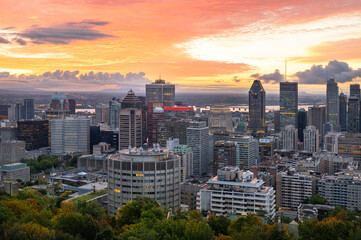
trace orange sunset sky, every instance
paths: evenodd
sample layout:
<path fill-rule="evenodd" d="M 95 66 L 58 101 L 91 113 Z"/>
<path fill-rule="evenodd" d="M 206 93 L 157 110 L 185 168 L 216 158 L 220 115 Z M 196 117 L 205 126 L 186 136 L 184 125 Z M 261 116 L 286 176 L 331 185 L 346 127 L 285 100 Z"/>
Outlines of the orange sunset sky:
<path fill-rule="evenodd" d="M 96 91 L 108 89 L 119 89 L 124 92 L 131 87 L 144 91 L 144 84 L 159 78 L 159 74 L 167 81 L 175 83 L 179 92 L 230 92 L 235 93 L 246 92 L 255 78 L 261 79 L 267 92 L 277 93 L 279 88 L 278 82 L 283 80 L 285 60 L 287 58 L 287 80 L 300 82 L 299 91 L 311 93 L 325 93 L 325 78 L 335 77 L 344 93 L 348 93 L 350 82 L 361 83 L 361 0 L 294 0 L 286 1 L 264 0 L 255 1 L 247 0 L 232 1 L 228 0 L 162 0 L 118 0 L 0 0 L 0 89 L 38 89 L 66 91 Z"/>

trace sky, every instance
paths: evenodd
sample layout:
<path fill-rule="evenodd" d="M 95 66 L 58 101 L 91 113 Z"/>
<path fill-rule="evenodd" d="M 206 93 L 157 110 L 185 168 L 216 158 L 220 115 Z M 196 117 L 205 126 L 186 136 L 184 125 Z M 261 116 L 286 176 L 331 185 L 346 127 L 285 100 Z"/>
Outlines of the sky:
<path fill-rule="evenodd" d="M 361 1 L 357 0 L 261 0 L 257 1 L 247 0 L 61 0 L 0 0 L 0 89 L 30 89 L 54 91 L 108 91 L 115 90 L 125 92 L 130 88 L 144 92 L 144 84 L 149 83 L 160 77 L 176 85 L 177 92 L 247 93 L 254 79 L 261 79 L 267 93 L 279 93 L 279 82 L 285 80 L 285 71 L 287 81 L 298 81 L 300 92 L 320 94 L 325 92 L 325 83 L 327 78 L 336 78 L 343 93 L 348 93 L 350 83 L 361 83 Z"/>

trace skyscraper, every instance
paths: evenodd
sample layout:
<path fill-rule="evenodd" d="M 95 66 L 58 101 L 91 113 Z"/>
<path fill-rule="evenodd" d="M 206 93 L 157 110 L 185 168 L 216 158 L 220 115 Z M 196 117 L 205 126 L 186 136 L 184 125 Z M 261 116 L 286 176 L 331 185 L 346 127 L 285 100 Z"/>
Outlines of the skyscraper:
<path fill-rule="evenodd" d="M 352 97 L 360 99 L 360 85 L 358 84 L 350 84 L 350 98 Z"/>
<path fill-rule="evenodd" d="M 204 121 L 198 122 L 191 122 L 187 130 L 187 145 L 192 148 L 193 154 L 193 175 L 201 177 L 202 173 L 207 173 L 209 170 L 209 164 L 211 163 L 211 159 L 209 157 L 210 153 L 209 152 L 209 129 Z"/>
<path fill-rule="evenodd" d="M 266 93 L 260 81 L 259 80 L 255 80 L 252 85 L 252 86 L 249 91 L 249 115 L 248 120 L 249 124 L 248 127 L 251 132 L 255 132 L 262 133 L 266 132 L 265 117 L 266 94 Z"/>
<path fill-rule="evenodd" d="M 24 99 L 24 119 L 26 120 L 33 119 L 34 117 L 34 99 Z"/>
<path fill-rule="evenodd" d="M 298 117 L 297 115 L 298 121 L 298 126 L 297 124 L 298 134 L 298 138 L 302 143 L 304 140 L 304 129 L 306 128 L 307 124 L 307 112 L 303 108 L 298 111 Z"/>
<path fill-rule="evenodd" d="M 146 129 L 148 141 L 148 145 L 151 146 L 155 143 L 158 143 L 158 123 L 164 121 L 165 117 L 165 114 L 163 108 L 162 109 L 163 104 L 162 102 L 156 103 L 152 102 L 148 102 L 147 113 Z"/>
<path fill-rule="evenodd" d="M 348 115 L 347 128 L 347 132 L 352 133 L 357 133 L 361 130 L 359 129 L 360 127 L 360 102 L 358 98 L 354 97 L 350 97 L 348 103 Z"/>
<path fill-rule="evenodd" d="M 75 99 L 69 99 L 69 106 L 70 114 L 75 114 L 76 104 L 76 103 Z"/>
<path fill-rule="evenodd" d="M 337 83 L 334 79 L 329 79 L 327 82 L 327 89 L 326 100 L 327 106 L 326 104 L 327 110 L 327 116 L 326 120 L 332 124 L 335 131 L 339 131 L 339 101 L 338 103 L 339 89 Z"/>
<path fill-rule="evenodd" d="M 119 125 L 119 111 L 121 107 L 121 104 L 119 99 L 113 98 L 109 103 L 109 125 L 111 130 L 115 130 L 118 129 Z"/>
<path fill-rule="evenodd" d="M 257 160 L 259 157 L 259 147 L 258 140 L 253 138 L 252 136 L 237 136 L 233 138 L 231 138 L 231 141 L 235 141 L 236 143 L 236 166 L 240 168 L 241 169 L 250 169 L 251 166 L 257 165 Z"/>
<path fill-rule="evenodd" d="M 339 122 L 341 130 L 342 131 L 346 131 L 347 129 L 347 97 L 344 93 L 340 93 L 339 98 Z"/>
<path fill-rule="evenodd" d="M 293 125 L 295 127 L 297 126 L 297 122 L 298 102 L 298 83 L 296 82 L 280 82 L 280 129 L 282 130 L 285 126 L 289 125 Z"/>
<path fill-rule="evenodd" d="M 26 145 L 25 144 L 25 149 L 28 151 L 37 149 L 50 146 L 49 145 L 49 140 L 48 142 L 49 132 L 49 120 L 23 120 L 17 122 L 18 130 L 17 136 L 18 140 L 25 141 Z"/>
<path fill-rule="evenodd" d="M 146 85 L 146 102 L 163 102 L 163 106 L 167 107 L 171 107 L 175 105 L 175 85 L 173 84 L 166 83 L 165 80 L 159 79 L 154 82 L 155 83 L 147 84 Z"/>
<path fill-rule="evenodd" d="M 317 130 L 319 130 L 320 136 L 322 142 L 322 138 L 324 135 L 323 130 L 323 126 L 326 121 L 326 107 L 322 106 L 313 106 L 315 107 L 310 107 L 308 108 L 307 119 L 307 125 L 311 125 L 316 127 Z"/>
<path fill-rule="evenodd" d="M 51 149 L 52 153 L 56 154 L 73 153 L 89 153 L 90 149 L 90 120 L 86 118 L 76 118 L 68 117 L 64 119 L 51 119 Z"/>
<path fill-rule="evenodd" d="M 129 90 L 126 96 L 123 100 L 121 104 L 123 108 L 119 111 L 119 150 L 126 149 L 130 146 L 131 147 L 141 147 L 143 142 L 143 112 L 141 108 L 141 103 L 140 101 L 132 90 Z M 124 109 L 123 107 L 128 107 Z"/>
<path fill-rule="evenodd" d="M 101 104 L 103 105 L 97 105 L 95 109 L 95 122 L 98 123 L 103 123 L 108 124 L 109 122 L 109 105 Z"/>
<path fill-rule="evenodd" d="M 210 129 L 211 132 L 218 131 L 227 132 L 231 132 L 233 128 L 232 112 L 230 111 L 229 107 L 220 104 L 216 104 L 216 105 L 211 106 L 208 117 L 208 125 Z"/>
<path fill-rule="evenodd" d="M 236 166 L 236 142 L 232 141 L 226 141 L 220 140 L 222 141 L 216 141 L 214 144 L 213 151 L 213 155 L 212 172 L 213 176 L 217 175 L 218 168 L 219 169 L 228 166 Z"/>

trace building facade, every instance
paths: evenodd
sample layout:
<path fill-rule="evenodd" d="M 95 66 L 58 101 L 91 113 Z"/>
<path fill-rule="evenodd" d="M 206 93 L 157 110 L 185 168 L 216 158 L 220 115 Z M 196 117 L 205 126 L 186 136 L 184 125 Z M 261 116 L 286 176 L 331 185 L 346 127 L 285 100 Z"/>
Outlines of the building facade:
<path fill-rule="evenodd" d="M 260 81 L 261 80 L 255 80 L 252 85 L 249 91 L 249 111 L 248 124 L 249 122 L 248 128 L 250 132 L 266 133 L 265 115 L 266 97 L 266 93 Z"/>
<path fill-rule="evenodd" d="M 340 131 L 346 131 L 347 129 L 347 96 L 343 93 L 341 92 L 339 96 L 339 117 Z"/>
<path fill-rule="evenodd" d="M 215 176 L 217 175 L 217 170 L 227 166 L 237 166 L 237 153 L 236 142 L 232 141 L 227 141 L 221 140 L 215 142 L 213 148 L 213 161 L 211 165 L 212 167 L 212 175 Z"/>
<path fill-rule="evenodd" d="M 298 83 L 296 82 L 280 82 L 280 129 L 282 130 L 285 126 L 289 125 L 293 125 L 295 127 L 297 126 L 297 122 L 298 102 Z"/>
<path fill-rule="evenodd" d="M 76 118 L 68 117 L 64 119 L 55 119 L 51 120 L 51 152 L 54 154 L 64 154 L 77 153 L 84 154 L 89 153 L 90 149 L 90 120 L 86 118 Z"/>
<path fill-rule="evenodd" d="M 26 145 L 25 146 L 26 150 L 29 151 L 49 146 L 49 120 L 25 120 L 23 121 L 19 121 L 17 122 L 18 128 L 17 136 L 18 140 L 24 141 Z"/>
<path fill-rule="evenodd" d="M 284 150 L 297 150 L 298 134 L 298 132 L 296 128 L 292 125 L 286 125 L 283 130 L 282 129 L 280 135 L 281 145 L 281 149 Z"/>
<path fill-rule="evenodd" d="M 0 142 L 0 165 L 1 165 L 20 162 L 21 159 L 25 158 L 25 142 L 23 141 L 11 140 L 13 141 L 6 141 Z"/>
<path fill-rule="evenodd" d="M 166 83 L 165 80 L 159 79 L 154 82 L 155 83 L 147 84 L 146 85 L 146 102 L 162 102 L 164 107 L 173 107 L 175 104 L 175 85 L 173 84 Z"/>
<path fill-rule="evenodd" d="M 171 150 L 174 154 L 179 156 L 180 158 L 180 164 L 181 178 L 181 182 L 186 182 L 186 180 L 190 179 L 191 176 L 193 176 L 193 153 L 192 148 L 186 145 L 177 145 Z"/>
<path fill-rule="evenodd" d="M 265 186 L 263 181 L 255 178 L 253 173 L 249 171 L 243 171 L 236 167 L 226 167 L 219 170 L 216 176 L 208 181 L 206 186 L 199 190 L 197 201 L 197 210 L 201 211 L 203 210 L 210 211 L 218 215 L 241 215 L 250 213 L 255 214 L 262 209 L 271 220 L 275 217 L 275 192 L 273 187 Z"/>
<path fill-rule="evenodd" d="M 335 131 L 339 131 L 339 101 L 338 103 L 339 89 L 337 83 L 335 79 L 329 79 L 327 82 L 327 89 L 326 100 L 327 106 L 326 104 L 327 110 L 327 122 L 330 122 L 333 126 Z"/>
<path fill-rule="evenodd" d="M 310 152 L 317 152 L 320 150 L 319 145 L 320 147 L 319 138 L 320 140 L 319 134 L 319 130 L 317 130 L 315 126 L 307 126 L 306 129 L 302 130 L 304 131 L 303 136 L 304 134 L 304 142 L 303 147 L 304 145 L 304 150 Z"/>
<path fill-rule="evenodd" d="M 210 157 L 209 140 L 209 129 L 204 121 L 198 122 L 191 122 L 187 130 L 187 145 L 192 148 L 193 154 L 193 175 L 200 176 L 204 173 L 208 173 L 211 161 Z"/>
<path fill-rule="evenodd" d="M 138 196 L 146 196 L 158 202 L 163 208 L 167 209 L 171 208 L 175 210 L 180 206 L 180 161 L 178 156 L 171 153 L 165 149 L 156 148 L 144 151 L 142 149 L 122 150 L 114 154 L 109 156 L 108 177 L 108 209 L 110 214 L 115 215 L 120 207 L 133 200 Z"/>
<path fill-rule="evenodd" d="M 26 163 L 12 163 L 10 164 L 6 164 L 1 166 L 0 169 L 0 175 L 2 175 L 2 177 L 6 179 L 15 180 L 19 179 L 23 181 L 25 183 L 29 181 L 30 181 L 30 169 L 27 165 Z"/>
<path fill-rule="evenodd" d="M 35 115 L 34 114 L 34 99 L 24 99 L 24 119 L 26 120 L 33 119 Z"/>

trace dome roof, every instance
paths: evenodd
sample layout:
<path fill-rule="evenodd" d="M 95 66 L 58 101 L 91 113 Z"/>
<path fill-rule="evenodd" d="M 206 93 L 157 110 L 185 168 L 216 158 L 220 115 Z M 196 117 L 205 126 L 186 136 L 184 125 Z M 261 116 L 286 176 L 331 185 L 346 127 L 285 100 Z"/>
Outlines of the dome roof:
<path fill-rule="evenodd" d="M 67 99 L 66 95 L 63 93 L 58 93 L 56 92 L 52 97 L 52 99 L 57 100 L 59 100 L 63 102 L 63 101 Z"/>

